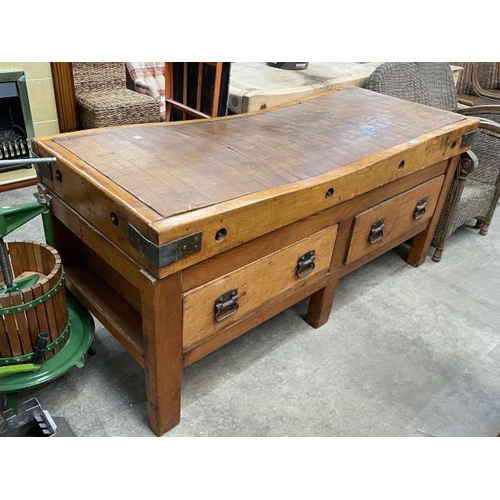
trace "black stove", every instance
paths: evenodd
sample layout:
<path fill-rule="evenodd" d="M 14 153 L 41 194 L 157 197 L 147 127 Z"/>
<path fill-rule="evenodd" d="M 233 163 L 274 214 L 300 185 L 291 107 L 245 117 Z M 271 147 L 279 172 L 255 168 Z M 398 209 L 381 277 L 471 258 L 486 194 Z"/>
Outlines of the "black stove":
<path fill-rule="evenodd" d="M 3 165 L 1 160 L 29 159 L 32 155 L 31 148 L 31 140 L 33 136 L 33 127 L 24 73 L 20 71 L 18 72 L 0 73 L 0 172 L 8 170 L 12 170 L 20 168 L 29 168 L 30 165 L 23 162 L 19 165 L 14 164 L 10 161 Z"/>

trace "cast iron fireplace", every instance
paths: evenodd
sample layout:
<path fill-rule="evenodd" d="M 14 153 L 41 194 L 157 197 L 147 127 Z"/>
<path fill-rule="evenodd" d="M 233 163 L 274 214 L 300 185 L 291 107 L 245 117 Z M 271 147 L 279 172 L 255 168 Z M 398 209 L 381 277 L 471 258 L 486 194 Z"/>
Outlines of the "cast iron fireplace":
<path fill-rule="evenodd" d="M 11 160 L 31 157 L 31 140 L 34 136 L 33 129 L 33 125 L 27 91 L 25 74 L 21 71 L 15 72 L 4 72 L 0 73 L 0 160 L 5 159 Z M 24 165 L 4 167 L 0 166 L 0 172 L 22 168 L 30 168 Z"/>

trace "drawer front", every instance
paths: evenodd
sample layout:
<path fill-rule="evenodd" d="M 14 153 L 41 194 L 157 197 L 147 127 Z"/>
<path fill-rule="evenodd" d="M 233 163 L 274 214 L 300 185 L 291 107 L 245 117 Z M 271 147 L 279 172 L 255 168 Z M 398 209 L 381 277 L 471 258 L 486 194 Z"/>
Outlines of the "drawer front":
<path fill-rule="evenodd" d="M 219 278 L 186 292 L 183 299 L 183 349 L 187 350 L 216 334 L 221 330 L 262 307 L 267 303 L 293 289 L 307 283 L 311 280 L 327 273 L 330 263 L 338 227 L 335 225 L 318 232 L 291 245 L 285 247 Z"/>
<path fill-rule="evenodd" d="M 383 244 L 387 243 L 408 231 L 413 227 L 430 219 L 434 213 L 445 176 L 440 176 L 370 208 L 356 215 L 354 219 L 353 230 L 345 263 L 348 264 L 369 253 Z"/>

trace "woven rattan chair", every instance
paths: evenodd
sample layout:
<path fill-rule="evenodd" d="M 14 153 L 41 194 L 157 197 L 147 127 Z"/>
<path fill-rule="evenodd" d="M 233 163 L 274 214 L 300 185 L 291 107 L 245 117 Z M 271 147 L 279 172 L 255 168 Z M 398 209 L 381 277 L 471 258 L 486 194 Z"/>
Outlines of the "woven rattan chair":
<path fill-rule="evenodd" d="M 81 127 L 85 129 L 118 125 L 157 122 L 161 121 L 160 106 L 157 100 L 147 95 L 139 93 L 127 88 L 126 83 L 126 72 L 125 63 L 111 62 L 74 62 L 72 65 L 75 89 L 75 93 Z"/>
<path fill-rule="evenodd" d="M 367 89 L 462 114 L 480 118 L 480 129 L 474 140 L 471 152 L 464 155 L 448 195 L 433 241 L 434 250 L 433 261 L 439 261 L 448 238 L 457 228 L 474 219 L 481 235 L 486 235 L 500 196 L 500 105 L 463 107 L 459 105 L 451 69 L 449 63 L 424 63 L 388 62 L 377 67 L 367 80 L 366 85 Z"/>
<path fill-rule="evenodd" d="M 463 67 L 463 70 L 457 82 L 457 96 L 459 102 L 469 106 L 500 104 L 500 63 L 496 62 L 454 62 L 450 64 Z"/>

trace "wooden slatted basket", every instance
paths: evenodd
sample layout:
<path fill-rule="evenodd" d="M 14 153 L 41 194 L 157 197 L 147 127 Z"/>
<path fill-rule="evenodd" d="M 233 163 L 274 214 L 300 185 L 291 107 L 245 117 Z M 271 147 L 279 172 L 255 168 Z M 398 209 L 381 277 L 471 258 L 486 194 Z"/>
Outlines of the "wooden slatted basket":
<path fill-rule="evenodd" d="M 20 276 L 33 273 L 38 273 L 38 282 L 32 286 L 0 295 L 0 365 L 31 362 L 39 333 L 48 333 L 48 339 L 44 359 L 48 360 L 60 351 L 69 338 L 69 316 L 66 300 L 63 269 L 60 257 L 56 250 L 46 244 L 31 242 L 15 242 L 6 242 L 15 279 Z M 0 269 L 0 279 L 4 279 Z"/>

